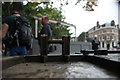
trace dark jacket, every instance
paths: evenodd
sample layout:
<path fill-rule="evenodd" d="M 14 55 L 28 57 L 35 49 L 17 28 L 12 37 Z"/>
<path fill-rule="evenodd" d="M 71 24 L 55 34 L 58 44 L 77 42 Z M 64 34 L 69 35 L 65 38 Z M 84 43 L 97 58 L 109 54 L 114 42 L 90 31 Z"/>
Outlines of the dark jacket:
<path fill-rule="evenodd" d="M 44 24 L 40 32 L 41 35 L 45 34 L 48 35 L 48 39 L 52 39 L 52 30 L 50 25 L 48 24 Z"/>
<path fill-rule="evenodd" d="M 94 50 L 96 50 L 100 47 L 98 47 L 100 44 L 101 43 L 97 40 L 92 40 L 92 49 Z"/>

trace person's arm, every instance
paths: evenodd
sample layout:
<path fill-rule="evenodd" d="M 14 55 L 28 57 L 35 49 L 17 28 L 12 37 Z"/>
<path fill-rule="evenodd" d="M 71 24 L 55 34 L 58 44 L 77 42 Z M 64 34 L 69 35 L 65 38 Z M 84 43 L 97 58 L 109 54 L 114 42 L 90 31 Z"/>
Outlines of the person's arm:
<path fill-rule="evenodd" d="M 3 40 L 6 36 L 7 30 L 8 32 L 8 26 L 9 28 L 8 24 L 4 23 L 2 26 L 2 38 Z"/>
<path fill-rule="evenodd" d="M 95 43 L 94 39 L 93 41 L 92 39 L 92 45 L 96 44 Z"/>

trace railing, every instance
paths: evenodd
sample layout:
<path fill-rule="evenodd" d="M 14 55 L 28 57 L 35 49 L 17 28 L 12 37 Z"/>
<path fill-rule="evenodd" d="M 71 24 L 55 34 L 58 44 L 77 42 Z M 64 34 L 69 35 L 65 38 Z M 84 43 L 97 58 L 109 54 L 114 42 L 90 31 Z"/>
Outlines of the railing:
<path fill-rule="evenodd" d="M 62 56 L 64 61 L 68 61 L 69 60 L 70 50 L 70 36 L 64 36 L 63 35 L 62 40 L 48 40 L 48 36 L 46 35 L 39 35 L 38 40 L 39 40 L 40 50 L 40 54 L 42 58 L 42 61 L 45 62 L 47 61 L 48 49 L 49 44 L 53 44 L 51 43 L 57 44 L 61 44 L 62 46 Z"/>

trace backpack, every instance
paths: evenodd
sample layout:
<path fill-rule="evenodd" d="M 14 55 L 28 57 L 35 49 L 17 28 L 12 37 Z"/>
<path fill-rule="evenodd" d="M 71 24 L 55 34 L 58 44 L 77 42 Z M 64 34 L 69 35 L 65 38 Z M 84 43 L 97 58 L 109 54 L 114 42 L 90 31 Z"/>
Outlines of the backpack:
<path fill-rule="evenodd" d="M 9 50 L 9 48 L 16 46 L 24 46 L 28 49 L 26 50 L 30 50 L 32 47 L 32 40 L 33 42 L 32 33 L 32 29 L 30 25 L 29 24 L 28 20 L 26 18 L 20 17 L 15 17 L 17 16 L 13 17 L 9 16 L 11 17 L 7 17 L 5 23 L 8 21 L 9 22 L 10 19 L 12 22 L 11 24 L 14 24 L 14 26 L 11 26 L 9 23 L 7 23 L 9 26 L 8 32 L 6 33 L 6 37 L 2 39 L 2 45 L 4 45 L 4 47 L 3 54 L 6 55 Z"/>
<path fill-rule="evenodd" d="M 16 29 L 14 35 L 15 38 L 16 36 L 17 46 L 23 45 L 21 46 L 30 46 L 32 41 L 32 29 L 30 25 L 29 24 L 28 20 L 26 18 L 22 17 L 16 17 L 15 20 Z"/>

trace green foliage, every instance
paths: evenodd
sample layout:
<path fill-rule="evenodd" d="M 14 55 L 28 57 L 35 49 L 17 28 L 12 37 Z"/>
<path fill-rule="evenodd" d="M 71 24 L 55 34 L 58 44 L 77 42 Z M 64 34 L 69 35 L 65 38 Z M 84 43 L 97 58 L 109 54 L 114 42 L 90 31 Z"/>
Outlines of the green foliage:
<path fill-rule="evenodd" d="M 86 32 L 82 32 L 78 37 L 78 41 L 80 41 L 84 42 L 85 40 L 85 36 L 86 38 L 86 40 L 89 42 L 93 41 L 92 40 L 92 39 L 88 37 L 88 33 Z"/>
<path fill-rule="evenodd" d="M 35 24 L 32 18 L 34 17 L 32 16 L 38 16 L 39 17 L 44 16 L 48 16 L 50 20 L 51 19 L 61 21 L 62 21 L 66 18 L 61 14 L 63 13 L 56 8 L 51 8 L 53 7 L 48 3 L 26 3 L 28 4 L 24 6 L 26 7 L 24 8 L 26 16 L 28 17 L 30 21 L 32 26 L 34 26 L 34 24 Z M 59 25 L 59 28 L 57 24 L 54 24 L 50 23 L 52 27 L 53 31 L 53 38 L 57 38 L 57 39 L 62 37 L 62 36 L 67 34 L 70 35 L 69 31 L 66 27 Z M 42 26 L 41 21 L 39 21 L 39 30 L 41 30 Z M 43 7 L 39 6 L 42 4 L 46 5 Z M 33 33 L 34 31 L 34 27 L 33 28 Z M 50 7 L 48 6 L 50 5 Z"/>
<path fill-rule="evenodd" d="M 78 41 L 85 41 L 85 32 L 82 32 L 78 37 Z"/>
<path fill-rule="evenodd" d="M 21 2 L 6 2 L 2 3 L 2 17 L 5 17 L 11 15 L 11 12 L 14 11 L 18 11 L 22 13 L 23 11 L 23 3 Z M 18 8 L 18 6 L 19 6 L 19 7 Z"/>
<path fill-rule="evenodd" d="M 31 26 L 32 26 L 33 34 L 36 32 L 34 32 L 35 30 L 34 26 L 35 28 L 35 21 L 33 17 L 37 15 L 39 13 L 37 12 L 42 12 L 42 8 L 40 7 L 36 7 L 41 3 L 33 3 L 29 2 L 25 5 L 24 6 L 24 16 L 28 19 L 29 19 Z M 38 9 L 40 10 L 37 10 Z"/>
<path fill-rule="evenodd" d="M 76 4 L 74 5 L 77 5 L 79 3 L 81 6 L 81 2 L 85 2 L 84 3 L 82 7 L 85 11 L 94 11 L 94 6 L 98 6 L 98 0 L 77 0 Z M 70 0 L 60 0 L 61 6 L 65 5 L 69 5 L 70 2 L 71 4 Z M 66 3 L 61 3 L 64 2 Z"/>
<path fill-rule="evenodd" d="M 6 2 L 2 4 L 2 17 L 4 17 L 9 16 L 11 12 L 13 7 L 11 3 L 12 2 Z"/>
<path fill-rule="evenodd" d="M 58 39 L 63 37 L 61 36 L 67 35 L 71 35 L 73 34 L 68 32 L 70 31 L 64 26 L 55 24 L 51 24 L 53 31 L 53 38 L 54 38 Z"/>
<path fill-rule="evenodd" d="M 41 3 L 35 2 L 29 2 L 25 5 L 21 4 L 21 2 L 16 3 L 12 2 L 14 3 L 10 2 L 6 2 L 2 4 L 3 8 L 3 15 L 4 17 L 9 16 L 12 10 L 17 9 L 16 7 L 18 7 L 17 5 L 21 6 L 21 8 L 19 8 L 19 10 L 22 14 L 24 16 L 29 20 L 32 27 L 33 33 L 35 33 L 34 31 L 35 21 L 33 17 L 36 16 L 40 17 L 43 16 L 48 16 L 50 20 L 51 19 L 60 21 L 64 21 L 65 17 L 63 16 L 61 11 L 56 8 L 54 8 L 51 6 L 53 5 L 48 2 L 39 2 Z M 61 36 L 66 35 L 70 35 L 69 30 L 68 31 L 67 27 L 55 24 L 53 24 L 49 23 L 52 25 L 53 31 L 53 38 L 61 38 Z M 41 21 L 40 20 L 38 24 L 39 28 L 38 27 L 39 31 L 42 27 Z M 44 6 L 41 6 L 42 5 Z"/>
<path fill-rule="evenodd" d="M 88 37 L 87 40 L 89 42 L 93 41 L 91 40 L 93 39 Z"/>

